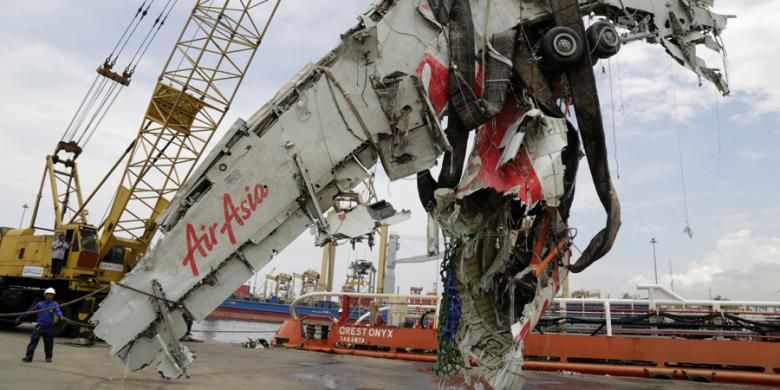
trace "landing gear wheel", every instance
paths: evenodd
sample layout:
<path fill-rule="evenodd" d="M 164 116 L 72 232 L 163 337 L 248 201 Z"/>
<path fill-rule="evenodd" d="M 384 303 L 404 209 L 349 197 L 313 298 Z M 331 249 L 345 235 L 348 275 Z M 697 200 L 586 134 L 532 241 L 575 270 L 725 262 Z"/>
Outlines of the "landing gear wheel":
<path fill-rule="evenodd" d="M 619 34 L 613 25 L 609 22 L 599 21 L 588 27 L 586 33 L 592 56 L 597 58 L 604 59 L 608 58 L 616 54 L 619 50 L 621 46 L 621 43 Z"/>
<path fill-rule="evenodd" d="M 542 55 L 546 64 L 558 69 L 564 69 L 569 68 L 579 63 L 582 58 L 584 51 L 584 46 L 581 38 L 572 28 L 558 26 L 551 29 L 542 37 L 541 48 Z"/>

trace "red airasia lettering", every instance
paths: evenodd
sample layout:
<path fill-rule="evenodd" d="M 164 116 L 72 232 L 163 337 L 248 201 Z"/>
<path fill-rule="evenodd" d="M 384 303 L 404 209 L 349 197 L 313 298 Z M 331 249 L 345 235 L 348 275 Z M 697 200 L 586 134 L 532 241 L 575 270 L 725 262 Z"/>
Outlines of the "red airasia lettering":
<path fill-rule="evenodd" d="M 268 194 L 268 190 L 266 186 L 262 186 L 258 184 L 256 184 L 251 194 L 249 186 L 245 187 L 245 191 L 247 192 L 247 199 L 252 211 L 255 211 L 257 206 L 261 203 Z"/>
<path fill-rule="evenodd" d="M 224 234 L 226 231 L 231 244 L 235 244 L 236 242 L 233 229 L 233 221 L 237 222 L 241 226 L 243 227 L 244 221 L 238 214 L 239 209 L 234 206 L 232 199 L 229 194 L 225 193 L 223 198 L 224 214 L 225 217 L 220 232 Z"/>
<path fill-rule="evenodd" d="M 215 244 L 212 242 L 211 237 L 205 235 L 206 233 L 206 226 L 201 224 L 200 229 L 202 233 L 203 231 L 205 240 L 204 238 L 206 248 L 209 252 L 213 249 Z"/>
<path fill-rule="evenodd" d="M 241 218 L 246 219 L 250 216 L 252 211 L 249 208 L 248 204 L 248 200 L 244 199 L 246 200 L 242 200 L 240 204 L 240 208 L 242 213 Z"/>
<path fill-rule="evenodd" d="M 238 208 L 229 193 L 223 194 L 223 203 L 224 219 L 222 223 L 214 222 L 208 226 L 200 225 L 201 234 L 199 235 L 192 224 L 188 224 L 186 228 L 187 254 L 182 261 L 183 266 L 189 265 L 194 276 L 200 275 L 195 259 L 196 253 L 204 258 L 218 245 L 217 228 L 222 235 L 227 234 L 229 240 L 232 245 L 236 244 L 234 229 L 234 222 L 239 226 L 243 226 L 245 221 L 249 219 L 257 208 L 269 194 L 267 186 L 256 184 L 250 193 L 250 186 L 245 187 L 246 197 L 239 202 Z"/>
<path fill-rule="evenodd" d="M 218 243 L 216 236 L 216 230 L 218 226 L 218 224 L 217 223 L 213 223 L 209 228 L 209 235 L 212 243 L 212 247 L 217 245 Z"/>
<path fill-rule="evenodd" d="M 186 234 L 187 248 L 188 252 L 182 262 L 184 266 L 189 264 L 194 276 L 199 276 L 199 272 L 194 257 L 195 251 L 197 251 L 200 255 L 204 257 L 208 254 L 207 250 L 203 248 L 202 244 L 204 244 L 204 237 L 207 240 L 206 236 L 198 236 L 192 224 L 188 224 L 186 228 Z"/>

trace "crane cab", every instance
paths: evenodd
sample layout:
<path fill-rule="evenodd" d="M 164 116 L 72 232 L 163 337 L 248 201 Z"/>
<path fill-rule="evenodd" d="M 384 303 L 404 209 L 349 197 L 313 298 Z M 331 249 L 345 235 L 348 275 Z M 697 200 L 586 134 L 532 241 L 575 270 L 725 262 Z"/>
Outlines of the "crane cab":
<path fill-rule="evenodd" d="M 93 226 L 81 224 L 70 224 L 60 226 L 53 234 L 43 235 L 34 235 L 34 229 L 15 229 L 3 228 L 0 244 L 0 276 L 7 278 L 19 277 L 55 280 L 60 284 L 65 281 L 72 290 L 81 290 L 94 287 L 96 283 L 95 277 L 98 264 L 98 254 L 97 229 Z M 64 235 L 64 240 L 68 245 L 65 255 L 65 261 L 61 269 L 60 274 L 55 276 L 52 271 L 52 244 L 60 235 Z"/>
<path fill-rule="evenodd" d="M 120 246 L 114 246 L 109 250 L 108 250 L 98 264 L 98 268 L 96 278 L 99 284 L 107 284 L 120 281 L 124 275 L 127 262 L 126 258 L 129 254 L 127 248 Z"/>

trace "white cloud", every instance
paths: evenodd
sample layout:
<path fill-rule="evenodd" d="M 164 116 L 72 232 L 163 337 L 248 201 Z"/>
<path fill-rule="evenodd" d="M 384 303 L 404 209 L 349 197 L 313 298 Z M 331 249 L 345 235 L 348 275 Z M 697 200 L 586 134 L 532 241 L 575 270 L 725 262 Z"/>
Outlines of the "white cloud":
<path fill-rule="evenodd" d="M 708 254 L 698 261 L 689 264 L 686 272 L 674 276 L 675 289 L 685 297 L 701 297 L 711 288 L 713 296 L 721 295 L 733 300 L 764 300 L 777 299 L 771 296 L 780 289 L 778 282 L 780 278 L 780 237 L 755 237 L 750 230 L 744 229 L 727 234 L 718 240 L 714 251 Z M 669 276 L 664 276 L 662 283 L 669 285 Z"/>
<path fill-rule="evenodd" d="M 744 150 L 739 150 L 734 152 L 738 158 L 747 161 L 751 162 L 755 162 L 763 160 L 769 156 L 765 153 L 760 151 L 754 150 L 742 149 Z"/>
<path fill-rule="evenodd" d="M 611 88 L 615 95 L 616 123 L 621 130 L 621 136 L 659 136 L 673 130 L 672 128 L 660 128 L 648 133 L 636 131 L 630 122 L 650 122 L 663 120 L 676 119 L 681 123 L 691 120 L 696 114 L 709 108 L 717 96 L 715 87 L 706 82 L 701 88 L 696 88 L 698 81 L 696 75 L 687 69 L 680 66 L 666 54 L 660 45 L 650 45 L 639 41 L 625 46 L 612 61 L 598 64 L 597 76 L 603 109 L 607 118 L 611 116 L 608 95 L 610 88 L 610 74 L 602 74 L 601 67 L 612 71 Z"/>
<path fill-rule="evenodd" d="M 603 208 L 599 199 L 586 164 L 581 164 L 576 185 L 574 201 L 572 205 L 572 215 L 593 213 L 604 209 Z"/>
<path fill-rule="evenodd" d="M 637 184 L 644 183 L 651 180 L 662 178 L 667 178 L 672 175 L 676 174 L 678 169 L 676 164 L 658 161 L 654 161 L 647 164 L 640 165 L 638 169 L 632 172 L 628 172 L 627 179 L 626 181 Z"/>
<path fill-rule="evenodd" d="M 630 228 L 634 231 L 645 234 L 651 234 L 659 232 L 665 229 L 663 226 L 657 224 L 651 223 L 631 223 Z"/>
<path fill-rule="evenodd" d="M 632 121 L 649 122 L 677 117 L 681 123 L 691 120 L 697 113 L 710 109 L 718 98 L 722 105 L 737 101 L 745 102 L 749 109 L 731 118 L 735 120 L 754 119 L 763 114 L 780 112 L 780 77 L 774 77 L 776 64 L 780 62 L 780 51 L 776 50 L 776 44 L 780 39 L 780 30 L 773 19 L 766 15 L 780 14 L 780 2 L 768 0 L 733 0 L 716 2 L 716 12 L 738 16 L 729 20 L 723 37 L 726 48 L 728 76 L 733 97 L 721 99 L 713 86 L 704 79 L 702 88 L 695 88 L 698 82 L 695 74 L 679 65 L 665 53 L 661 45 L 651 45 L 641 42 L 626 45 L 613 60 L 599 62 L 598 69 L 612 70 L 612 88 L 615 95 L 616 122 L 621 129 L 621 136 L 653 136 L 653 133 L 639 132 L 628 126 Z M 609 74 L 598 73 L 598 79 L 605 118 L 609 118 Z M 724 68 L 723 64 L 718 54 L 700 46 L 697 55 L 705 59 L 709 67 Z M 673 129 L 657 129 L 663 133 Z"/>
<path fill-rule="evenodd" d="M 727 47 L 730 69 L 730 79 L 735 95 L 743 94 L 742 98 L 751 103 L 751 110 L 744 114 L 751 117 L 770 112 L 780 112 L 780 78 L 774 76 L 777 64 L 780 60 L 780 53 L 775 49 L 780 38 L 780 31 L 774 18 L 768 16 L 780 13 L 780 2 L 769 0 L 734 0 L 717 2 L 716 11 L 736 15 L 737 19 L 731 19 L 724 35 L 724 41 Z"/>
<path fill-rule="evenodd" d="M 738 227 L 727 233 L 723 233 L 711 244 L 705 244 L 700 251 L 701 255 L 674 255 L 674 290 L 686 299 L 708 299 L 711 290 L 712 297 L 720 295 L 732 300 L 749 300 L 776 301 L 780 297 L 778 280 L 780 280 L 780 238 L 775 234 L 763 235 L 755 234 L 753 230 Z M 634 294 L 638 284 L 654 283 L 654 278 L 650 248 L 633 245 L 630 249 L 620 248 L 595 264 L 584 273 L 572 275 L 573 288 L 602 291 L 602 296 L 618 297 L 624 293 Z M 669 286 L 671 281 L 665 253 L 670 253 L 665 245 L 666 251 L 659 253 L 658 274 L 660 285 Z M 683 246 L 674 248 L 671 253 L 691 253 Z M 777 217 L 780 213 L 777 208 L 761 218 Z M 616 247 L 624 246 L 622 240 L 620 235 Z M 631 235 L 628 229 L 623 233 Z M 777 228 L 768 230 L 775 232 Z"/>

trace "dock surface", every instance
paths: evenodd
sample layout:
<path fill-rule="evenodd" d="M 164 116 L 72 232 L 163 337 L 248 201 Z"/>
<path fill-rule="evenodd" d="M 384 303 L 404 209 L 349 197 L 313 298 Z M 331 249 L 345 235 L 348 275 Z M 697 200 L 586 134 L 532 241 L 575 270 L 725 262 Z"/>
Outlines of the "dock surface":
<path fill-rule="evenodd" d="M 428 363 L 368 358 L 282 349 L 254 350 L 243 348 L 238 345 L 218 342 L 189 343 L 188 347 L 198 355 L 189 378 L 171 381 L 160 378 L 153 366 L 136 372 L 128 372 L 118 358 L 112 357 L 105 343 L 86 348 L 64 344 L 67 339 L 55 339 L 53 363 L 45 363 L 41 341 L 32 364 L 21 362 L 30 333 L 30 327 L 23 326 L 13 330 L 0 332 L 0 389 L 102 390 L 106 389 L 225 389 L 256 388 L 293 390 L 306 389 L 384 390 L 399 389 L 425 390 L 430 389 L 461 389 L 466 387 L 452 383 L 441 386 Z M 527 380 L 525 389 L 663 389 L 671 387 L 678 389 L 726 389 L 734 386 L 682 382 L 534 372 L 526 372 Z"/>

